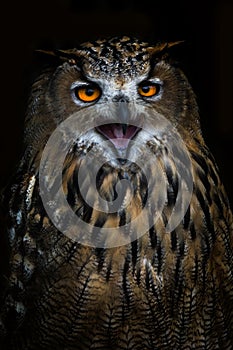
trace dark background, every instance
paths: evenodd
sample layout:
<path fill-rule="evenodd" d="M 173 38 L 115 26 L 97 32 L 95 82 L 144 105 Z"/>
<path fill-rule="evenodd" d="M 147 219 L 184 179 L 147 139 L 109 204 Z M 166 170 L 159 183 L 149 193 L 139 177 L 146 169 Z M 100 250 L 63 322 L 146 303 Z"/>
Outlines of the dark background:
<path fill-rule="evenodd" d="M 233 202 L 232 175 L 232 163 L 233 143 L 232 132 L 233 108 L 232 104 L 233 92 L 233 5 L 232 0 L 202 1 L 198 0 L 194 1 L 181 0 L 177 1 L 136 0 L 124 1 L 91 0 L 87 1 L 67 0 L 9 1 L 0 4 L 1 46 L 1 103 L 2 107 L 0 139 L 1 174 L 0 185 L 5 184 L 9 176 L 12 172 L 20 155 L 22 142 L 24 111 L 26 104 L 26 93 L 30 74 L 35 69 L 34 54 L 34 49 L 75 47 L 76 44 L 101 37 L 124 34 L 138 36 L 142 39 L 151 41 L 162 40 L 171 41 L 182 40 L 186 41 L 180 52 L 180 63 L 196 93 L 200 108 L 203 133 L 206 141 L 216 159 L 231 202 Z"/>

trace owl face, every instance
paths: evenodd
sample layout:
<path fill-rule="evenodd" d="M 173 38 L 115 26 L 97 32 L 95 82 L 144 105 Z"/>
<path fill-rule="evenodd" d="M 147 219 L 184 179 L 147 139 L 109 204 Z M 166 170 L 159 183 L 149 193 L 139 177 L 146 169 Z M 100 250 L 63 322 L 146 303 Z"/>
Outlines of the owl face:
<path fill-rule="evenodd" d="M 191 89 L 186 79 L 181 71 L 171 66 L 165 58 L 165 52 L 170 44 L 161 44 L 154 46 L 126 37 L 83 44 L 77 49 L 59 52 L 60 59 L 65 61 L 52 72 L 47 85 L 45 97 L 46 114 L 50 117 L 44 122 L 51 125 L 51 116 L 56 125 L 76 113 L 79 120 L 79 126 L 76 133 L 77 145 L 82 148 L 89 149 L 94 145 L 98 145 L 99 152 L 115 166 L 118 166 L 118 160 L 129 159 L 134 162 L 141 156 L 144 148 L 148 148 L 148 143 L 153 144 L 157 147 L 168 127 L 173 128 L 178 128 L 180 133 L 190 131 L 194 133 L 199 130 L 198 119 L 194 112 L 196 107 L 194 99 L 190 99 Z M 187 109 L 192 109 L 192 113 L 187 116 Z"/>
<path fill-rule="evenodd" d="M 100 42 L 99 47 L 91 48 L 92 52 L 87 62 L 85 61 L 82 67 L 86 81 L 78 80 L 72 85 L 72 97 L 75 104 L 80 107 L 83 107 L 89 103 L 95 105 L 100 120 L 95 128 L 96 134 L 87 138 L 100 145 L 104 139 L 111 141 L 107 147 L 112 154 L 112 162 L 117 156 L 117 159 L 126 159 L 126 157 L 133 159 L 133 155 L 129 146 L 132 140 L 136 141 L 142 133 L 143 115 L 146 105 L 142 99 L 150 99 L 154 101 L 158 100 L 161 96 L 162 90 L 162 83 L 159 78 L 155 77 L 148 79 L 148 75 L 150 68 L 148 57 L 148 53 L 144 46 L 135 42 L 131 42 L 125 38 L 121 43 L 113 41 L 106 43 Z M 141 65 L 137 64 L 140 59 Z M 95 57 L 92 53 L 95 52 Z"/>

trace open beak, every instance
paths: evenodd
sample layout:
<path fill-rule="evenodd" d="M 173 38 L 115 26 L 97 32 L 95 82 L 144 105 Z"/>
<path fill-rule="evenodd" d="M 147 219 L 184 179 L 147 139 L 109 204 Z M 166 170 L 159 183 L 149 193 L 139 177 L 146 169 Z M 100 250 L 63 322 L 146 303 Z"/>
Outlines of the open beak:
<path fill-rule="evenodd" d="M 129 143 L 133 138 L 142 128 L 135 125 L 130 125 L 130 113 L 128 103 L 124 101 L 118 103 L 119 104 L 117 112 L 118 118 L 116 122 L 107 124 L 99 125 L 96 129 L 97 131 L 110 141 L 111 141 L 117 150 L 122 150 L 127 149 Z"/>

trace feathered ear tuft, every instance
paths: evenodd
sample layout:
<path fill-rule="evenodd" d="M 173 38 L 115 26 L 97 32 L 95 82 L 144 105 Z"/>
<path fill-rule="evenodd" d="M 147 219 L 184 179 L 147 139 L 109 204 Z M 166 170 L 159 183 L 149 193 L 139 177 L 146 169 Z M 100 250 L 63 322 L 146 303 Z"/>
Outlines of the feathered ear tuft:
<path fill-rule="evenodd" d="M 179 45 L 185 42 L 186 41 L 177 41 L 173 42 L 170 42 L 160 43 L 153 47 L 150 47 L 148 50 L 149 54 L 152 56 L 157 56 L 157 54 L 160 58 L 162 56 L 163 58 L 167 57 L 168 53 L 168 50 L 172 47 Z"/>
<path fill-rule="evenodd" d="M 82 56 L 79 50 L 60 50 L 54 49 L 56 50 L 36 50 L 35 52 L 42 55 L 48 56 L 53 60 L 61 62 L 68 62 L 72 64 L 76 64 L 79 59 L 80 61 L 80 56 Z"/>
<path fill-rule="evenodd" d="M 183 40 L 179 41 L 171 42 L 167 43 L 167 47 L 168 49 L 174 46 L 179 45 L 185 43 L 185 40 Z"/>

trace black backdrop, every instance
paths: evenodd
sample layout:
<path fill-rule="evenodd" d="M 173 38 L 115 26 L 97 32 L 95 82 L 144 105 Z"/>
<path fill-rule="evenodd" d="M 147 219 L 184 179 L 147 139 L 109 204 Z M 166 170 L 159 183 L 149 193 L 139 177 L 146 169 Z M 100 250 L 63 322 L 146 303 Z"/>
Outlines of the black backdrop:
<path fill-rule="evenodd" d="M 190 1 L 185 0 L 169 1 L 135 0 L 125 1 L 121 0 L 109 1 L 105 0 L 87 1 L 67 0 L 13 1 L 1 2 L 0 8 L 1 44 L 1 103 L 2 107 L 0 141 L 1 171 L 1 185 L 5 184 L 13 170 L 20 155 L 22 141 L 24 112 L 27 87 L 31 72 L 34 68 L 33 51 L 39 48 L 68 48 L 87 40 L 105 36 L 120 35 L 124 34 L 138 36 L 143 39 L 152 41 L 161 40 L 185 40 L 186 42 L 180 53 L 181 64 L 196 93 L 201 113 L 202 126 L 205 139 L 216 159 L 231 202 L 233 198 L 232 181 L 232 149 L 233 144 L 232 131 L 233 109 L 232 105 L 233 89 L 233 5 L 232 0 L 200 1 L 202 0 Z"/>

